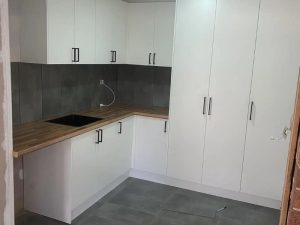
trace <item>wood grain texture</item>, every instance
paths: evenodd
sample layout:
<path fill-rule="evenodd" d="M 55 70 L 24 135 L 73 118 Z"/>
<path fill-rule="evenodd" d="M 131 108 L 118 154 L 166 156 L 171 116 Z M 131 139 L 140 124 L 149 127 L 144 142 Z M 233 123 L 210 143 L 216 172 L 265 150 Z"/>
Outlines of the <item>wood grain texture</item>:
<path fill-rule="evenodd" d="M 80 113 L 75 113 L 82 115 L 95 117 L 104 118 L 103 120 L 84 126 L 80 127 L 75 127 L 63 125 L 55 124 L 48 123 L 44 121 L 38 121 L 29 123 L 14 127 L 13 132 L 13 156 L 16 158 L 51 145 L 79 135 L 96 129 L 131 116 L 138 115 L 164 119 L 168 119 L 168 108 L 154 107 L 128 106 L 129 105 L 115 105 L 110 107 L 96 108 Z"/>
<path fill-rule="evenodd" d="M 280 225 L 286 225 L 287 223 L 288 212 L 290 203 L 290 198 L 292 186 L 295 161 L 297 148 L 297 144 L 299 132 L 300 114 L 300 78 L 298 81 L 298 87 L 296 100 L 294 113 L 293 122 L 291 129 L 291 137 L 289 154 L 288 159 L 284 189 L 282 202 L 281 213 L 280 221 Z"/>

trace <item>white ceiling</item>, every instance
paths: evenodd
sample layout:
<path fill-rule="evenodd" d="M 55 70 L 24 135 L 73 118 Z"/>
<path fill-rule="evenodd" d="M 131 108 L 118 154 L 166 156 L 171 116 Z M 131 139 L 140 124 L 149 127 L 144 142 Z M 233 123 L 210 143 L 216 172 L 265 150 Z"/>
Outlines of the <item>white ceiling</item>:
<path fill-rule="evenodd" d="M 136 3 L 151 2 L 174 2 L 177 0 L 123 0 L 123 1 L 131 3 Z"/>

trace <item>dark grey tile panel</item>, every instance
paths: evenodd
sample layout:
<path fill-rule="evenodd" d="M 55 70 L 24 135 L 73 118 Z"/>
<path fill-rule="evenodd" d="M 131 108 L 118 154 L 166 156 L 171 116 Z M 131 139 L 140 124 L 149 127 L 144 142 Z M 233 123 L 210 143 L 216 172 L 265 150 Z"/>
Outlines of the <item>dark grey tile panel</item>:
<path fill-rule="evenodd" d="M 170 95 L 171 75 L 171 68 L 167 67 L 156 67 L 154 68 L 153 87 L 153 104 L 154 106 L 165 107 L 169 107 Z"/>
<path fill-rule="evenodd" d="M 134 73 L 135 84 L 134 93 L 134 102 L 132 103 L 139 105 L 152 106 L 153 104 L 153 83 L 154 67 L 148 66 L 135 66 Z"/>
<path fill-rule="evenodd" d="M 118 68 L 117 87 L 117 101 L 120 103 L 130 104 L 131 102 L 133 105 L 134 99 L 134 90 L 136 86 L 135 84 L 134 73 L 134 66 L 130 65 L 119 65 Z"/>
<path fill-rule="evenodd" d="M 19 69 L 20 67 L 20 113 L 21 123 L 24 123 L 42 119 L 42 84 L 41 80 L 42 74 L 42 66 L 38 64 L 21 63 Z"/>
<path fill-rule="evenodd" d="M 20 87 L 19 64 L 21 63 L 13 62 L 15 63 L 11 63 L 11 79 L 12 97 L 12 103 L 13 121 L 13 125 L 17 125 L 21 123 L 20 112 Z"/>
<path fill-rule="evenodd" d="M 62 74 L 64 71 L 60 69 L 60 67 L 56 65 L 43 65 L 42 70 L 42 84 L 43 90 L 42 88 L 43 95 L 42 93 L 43 99 L 42 97 L 43 109 L 43 119 L 46 119 L 57 116 L 63 113 L 61 106 L 61 82 Z"/>

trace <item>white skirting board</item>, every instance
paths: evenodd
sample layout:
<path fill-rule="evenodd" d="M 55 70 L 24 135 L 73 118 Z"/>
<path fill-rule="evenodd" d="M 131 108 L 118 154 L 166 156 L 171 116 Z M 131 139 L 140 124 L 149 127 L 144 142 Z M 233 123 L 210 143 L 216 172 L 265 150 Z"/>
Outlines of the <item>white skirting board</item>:
<path fill-rule="evenodd" d="M 276 209 L 280 209 L 281 205 L 281 201 L 260 197 L 238 192 L 231 191 L 217 188 L 204 185 L 197 183 L 180 180 L 161 175 L 151 173 L 143 171 L 132 169 L 130 172 L 129 176 L 135 178 L 141 179 L 158 183 L 164 184 L 194 191 L 226 198 L 262 206 Z"/>
<path fill-rule="evenodd" d="M 79 206 L 72 210 L 72 220 L 73 220 L 86 210 L 89 208 L 106 195 L 114 189 L 123 182 L 129 177 L 129 170 L 128 172 L 124 174 L 114 181 L 114 182 L 107 186 L 102 190 L 97 193 L 89 199 Z"/>

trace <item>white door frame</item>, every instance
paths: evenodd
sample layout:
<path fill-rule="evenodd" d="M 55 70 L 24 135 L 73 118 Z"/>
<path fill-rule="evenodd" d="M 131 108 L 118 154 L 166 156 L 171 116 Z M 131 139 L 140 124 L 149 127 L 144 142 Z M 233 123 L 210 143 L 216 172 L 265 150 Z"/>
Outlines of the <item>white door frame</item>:
<path fill-rule="evenodd" d="M 11 84 L 10 59 L 9 31 L 8 10 L 8 0 L 0 0 L 0 21 L 1 25 L 0 34 L 0 42 L 1 40 L 0 49 L 0 225 L 14 225 L 14 196 L 13 173 L 13 158 L 12 153 L 13 149 L 12 134 L 12 117 Z"/>

